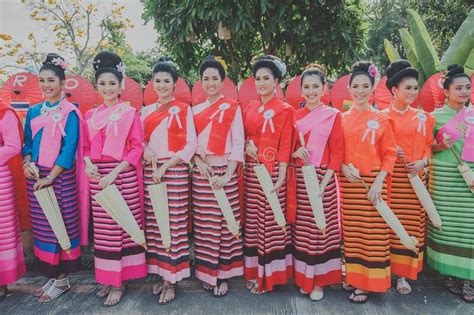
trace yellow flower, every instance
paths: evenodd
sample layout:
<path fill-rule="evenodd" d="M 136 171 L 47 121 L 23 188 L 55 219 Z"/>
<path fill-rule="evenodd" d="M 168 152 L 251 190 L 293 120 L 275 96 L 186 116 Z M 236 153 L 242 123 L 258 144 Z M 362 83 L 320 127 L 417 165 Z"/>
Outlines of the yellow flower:
<path fill-rule="evenodd" d="M 224 69 L 224 73 L 225 71 L 227 74 L 227 69 L 228 69 L 227 65 L 225 61 L 222 57 L 218 56 L 215 56 L 215 60 L 221 64 Z"/>

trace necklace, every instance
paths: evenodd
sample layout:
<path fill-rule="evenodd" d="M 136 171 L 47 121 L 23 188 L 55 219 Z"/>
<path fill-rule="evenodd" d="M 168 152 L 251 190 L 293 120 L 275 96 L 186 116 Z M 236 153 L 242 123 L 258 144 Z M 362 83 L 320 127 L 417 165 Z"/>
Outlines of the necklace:
<path fill-rule="evenodd" d="M 394 111 L 402 115 L 404 115 L 410 108 L 408 105 L 405 109 L 401 110 L 399 110 L 392 102 L 391 106 Z"/>
<path fill-rule="evenodd" d="M 156 110 L 156 111 L 161 112 L 165 111 L 166 110 L 167 110 L 170 105 L 170 103 L 175 99 L 173 98 L 169 101 L 163 106 L 160 107 L 159 105 L 163 105 L 164 104 L 160 104 L 158 105 L 157 103 Z"/>
<path fill-rule="evenodd" d="M 46 100 L 44 101 L 40 112 L 41 112 L 41 114 L 47 113 L 58 110 L 62 110 L 61 109 L 60 105 L 62 101 L 62 99 L 58 101 L 57 105 L 56 105 L 49 107 L 45 104 L 49 101 Z"/>
<path fill-rule="evenodd" d="M 97 114 L 100 107 L 97 107 L 94 111 L 91 120 L 92 127 L 96 130 L 100 130 L 104 128 L 108 123 L 112 121 L 116 121 L 120 120 L 120 117 L 119 112 L 122 111 L 123 107 L 123 105 L 121 104 L 113 111 L 102 125 L 98 126 L 95 120 Z"/>

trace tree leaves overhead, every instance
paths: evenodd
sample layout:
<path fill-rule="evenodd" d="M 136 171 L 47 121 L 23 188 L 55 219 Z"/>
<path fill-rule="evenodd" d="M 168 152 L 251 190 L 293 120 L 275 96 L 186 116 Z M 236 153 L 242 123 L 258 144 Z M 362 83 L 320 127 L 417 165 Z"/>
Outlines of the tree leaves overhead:
<path fill-rule="evenodd" d="M 364 45 L 367 26 L 364 20 L 364 10 L 358 1 L 347 0 L 327 1 L 322 0 L 276 1 L 266 0 L 250 1 L 242 0 L 238 1 L 206 0 L 192 1 L 144 0 L 145 10 L 143 16 L 146 21 L 152 21 L 159 34 L 158 42 L 174 57 L 186 74 L 192 73 L 198 66 L 203 57 L 209 54 L 217 54 L 223 56 L 230 65 L 230 76 L 235 80 L 250 75 L 251 65 L 254 59 L 261 54 L 274 54 L 285 60 L 291 75 L 297 73 L 307 64 L 314 61 L 322 62 L 333 72 L 344 70 L 357 58 Z M 219 40 L 217 32 L 219 21 L 231 31 L 231 40 Z"/>

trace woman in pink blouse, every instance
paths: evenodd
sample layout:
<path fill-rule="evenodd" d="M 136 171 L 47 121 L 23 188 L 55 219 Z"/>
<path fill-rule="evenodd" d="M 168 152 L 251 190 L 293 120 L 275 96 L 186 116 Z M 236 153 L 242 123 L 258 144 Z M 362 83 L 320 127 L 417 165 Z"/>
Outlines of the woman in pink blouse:
<path fill-rule="evenodd" d="M 149 273 L 160 275 L 164 280 L 152 288 L 155 295 L 160 294 L 159 304 L 167 304 L 175 299 L 175 285 L 181 280 L 190 276 L 189 243 L 187 232 L 189 197 L 189 163 L 196 151 L 197 141 L 192 111 L 188 104 L 178 101 L 172 96 L 178 76 L 178 67 L 170 58 L 160 58 L 153 68 L 153 87 L 159 98 L 157 103 L 144 108 L 142 114 L 142 120 L 144 128 L 144 159 L 146 163 L 144 171 L 145 193 L 145 230 L 147 245 L 147 263 Z M 147 186 L 158 183 L 166 183 L 168 199 L 171 244 L 164 244 L 157 222 L 151 202 Z M 152 161 L 157 164 L 157 169 L 153 168 Z"/>
<path fill-rule="evenodd" d="M 81 193 L 90 193 L 90 197 L 94 229 L 94 248 L 96 281 L 102 285 L 97 293 L 97 297 L 107 297 L 104 306 L 113 306 L 120 302 L 125 288 L 124 281 L 146 277 L 147 273 L 145 253 L 145 249 L 133 241 L 129 235 L 93 198 L 97 193 L 111 184 L 115 184 L 125 200 L 139 226 L 143 226 L 143 184 L 141 162 L 143 150 L 143 138 L 141 122 L 139 115 L 135 109 L 120 101 L 121 85 L 123 78 L 123 66 L 120 57 L 110 52 L 101 52 L 95 57 L 93 62 L 98 91 L 104 99 L 104 103 L 86 113 L 84 156 L 92 161 L 93 167 L 86 167 L 86 173 L 89 179 Z M 86 212 L 82 218 L 83 236 L 87 235 L 88 216 Z M 83 243 L 87 240 L 83 238 Z"/>
<path fill-rule="evenodd" d="M 218 57 L 210 56 L 205 58 L 200 67 L 200 74 L 203 88 L 208 96 L 206 101 L 193 107 L 194 119 L 198 136 L 198 144 L 197 153 L 194 157 L 193 182 L 193 213 L 195 248 L 195 273 L 197 278 L 203 282 L 204 289 L 213 293 L 214 297 L 221 297 L 227 294 L 228 290 L 227 279 L 243 275 L 243 243 L 239 235 L 240 221 L 240 204 L 238 182 L 236 169 L 239 163 L 243 162 L 244 142 L 244 133 L 241 108 L 236 101 L 224 97 L 221 93 L 227 67 L 222 59 Z M 233 215 L 238 226 L 231 232 L 214 193 L 222 189 L 229 202 Z"/>

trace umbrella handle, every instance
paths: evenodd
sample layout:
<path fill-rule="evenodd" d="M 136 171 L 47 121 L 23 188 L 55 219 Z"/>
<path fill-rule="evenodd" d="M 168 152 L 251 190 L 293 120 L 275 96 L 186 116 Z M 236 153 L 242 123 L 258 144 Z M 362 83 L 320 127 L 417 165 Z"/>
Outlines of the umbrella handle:
<path fill-rule="evenodd" d="M 454 149 L 454 147 L 451 147 L 450 150 L 454 156 L 458 163 L 459 164 L 463 164 L 463 162 L 461 158 L 459 156 Z M 443 133 L 443 139 L 445 139 L 449 136 L 445 133 Z"/>
<path fill-rule="evenodd" d="M 304 136 L 302 132 L 301 131 L 297 134 L 299 134 L 299 139 L 303 147 L 304 147 L 306 146 Z"/>

